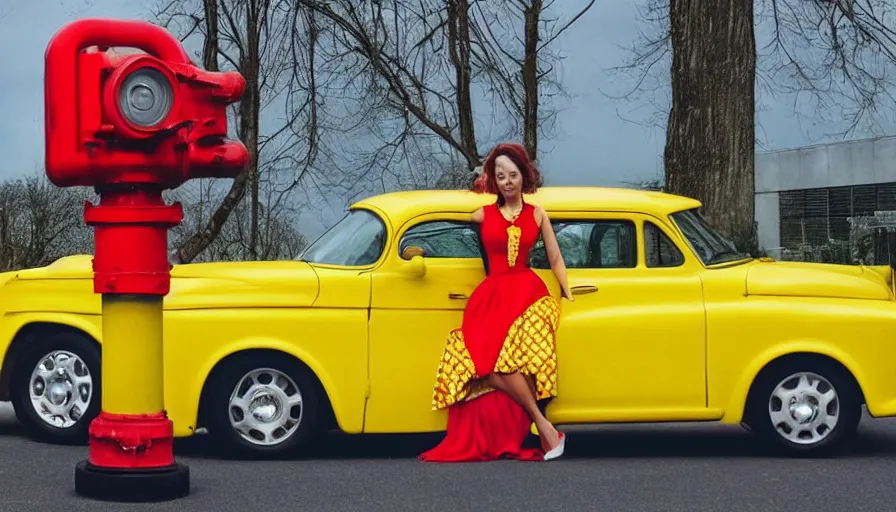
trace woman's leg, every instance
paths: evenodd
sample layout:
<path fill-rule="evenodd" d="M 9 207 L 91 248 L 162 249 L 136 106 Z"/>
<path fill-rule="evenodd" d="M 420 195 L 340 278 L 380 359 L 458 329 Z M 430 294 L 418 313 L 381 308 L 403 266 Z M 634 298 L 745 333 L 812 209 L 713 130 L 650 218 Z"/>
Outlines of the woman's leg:
<path fill-rule="evenodd" d="M 509 374 L 491 373 L 486 378 L 488 385 L 507 394 L 523 408 L 535 424 L 543 441 L 543 448 L 549 449 L 555 447 L 560 441 L 558 432 L 540 411 L 537 406 L 534 384 L 530 378 L 518 372 Z"/>

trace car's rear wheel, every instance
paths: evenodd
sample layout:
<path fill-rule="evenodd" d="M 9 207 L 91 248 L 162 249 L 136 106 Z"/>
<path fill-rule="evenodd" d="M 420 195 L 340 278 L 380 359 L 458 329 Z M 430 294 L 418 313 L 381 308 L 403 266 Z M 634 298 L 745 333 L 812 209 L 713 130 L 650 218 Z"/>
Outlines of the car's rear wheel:
<path fill-rule="evenodd" d="M 87 441 L 89 424 L 99 413 L 101 405 L 100 351 L 94 342 L 85 335 L 61 331 L 36 334 L 17 358 L 10 385 L 11 399 L 17 418 L 30 436 L 41 441 L 64 444 L 79 444 Z"/>
<path fill-rule="evenodd" d="M 301 363 L 284 355 L 266 353 L 237 356 L 216 369 L 208 385 L 208 403 L 204 406 L 208 420 L 208 432 L 229 454 L 251 458 L 275 458 L 298 455 L 309 446 L 321 432 L 322 391 L 313 374 Z"/>
<path fill-rule="evenodd" d="M 818 360 L 799 361 L 792 360 L 766 368 L 757 379 L 748 412 L 750 426 L 774 447 L 790 455 L 812 456 L 829 455 L 842 446 L 855 432 L 861 417 L 862 396 L 857 384 L 850 374 L 841 367 L 830 362 Z"/>

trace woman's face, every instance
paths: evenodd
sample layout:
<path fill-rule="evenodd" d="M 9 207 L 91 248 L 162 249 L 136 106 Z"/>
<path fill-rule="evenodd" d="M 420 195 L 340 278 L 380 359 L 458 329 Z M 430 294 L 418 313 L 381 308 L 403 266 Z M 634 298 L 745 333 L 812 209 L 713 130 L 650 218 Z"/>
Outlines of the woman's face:
<path fill-rule="evenodd" d="M 509 157 L 502 155 L 495 159 L 495 177 L 498 190 L 504 196 L 505 200 L 510 199 L 514 199 L 520 195 L 523 181 L 521 173 L 519 169 Z"/>

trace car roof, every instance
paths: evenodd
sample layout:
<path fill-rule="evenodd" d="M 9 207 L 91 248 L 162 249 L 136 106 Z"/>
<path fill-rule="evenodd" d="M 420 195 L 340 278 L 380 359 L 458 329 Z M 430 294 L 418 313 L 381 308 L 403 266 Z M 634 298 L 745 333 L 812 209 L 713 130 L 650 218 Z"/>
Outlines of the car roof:
<path fill-rule="evenodd" d="M 546 186 L 525 197 L 528 202 L 541 206 L 548 211 L 613 211 L 638 212 L 660 216 L 701 206 L 701 202 L 691 198 L 660 192 L 628 188 L 598 187 L 556 187 Z M 415 190 L 380 194 L 352 203 L 351 208 L 378 209 L 391 216 L 408 218 L 432 212 L 473 212 L 478 207 L 495 202 L 495 196 L 490 194 L 480 194 L 465 190 Z"/>

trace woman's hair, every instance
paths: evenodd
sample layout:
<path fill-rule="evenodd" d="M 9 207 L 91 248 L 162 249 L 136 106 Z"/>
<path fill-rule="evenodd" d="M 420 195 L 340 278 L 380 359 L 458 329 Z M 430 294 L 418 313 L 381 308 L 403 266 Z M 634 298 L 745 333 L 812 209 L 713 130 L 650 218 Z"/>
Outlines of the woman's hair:
<path fill-rule="evenodd" d="M 522 193 L 529 194 L 536 192 L 542 184 L 542 179 L 540 173 L 529 157 L 526 150 L 522 145 L 514 143 L 503 143 L 496 146 L 489 154 L 484 162 L 482 174 L 473 181 L 471 188 L 474 192 L 496 194 L 499 203 L 503 203 L 503 197 L 499 191 L 495 175 L 495 161 L 500 156 L 506 156 L 515 164 L 520 171 L 522 179 Z"/>

